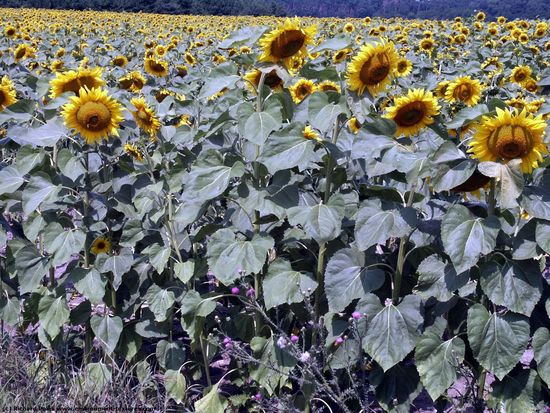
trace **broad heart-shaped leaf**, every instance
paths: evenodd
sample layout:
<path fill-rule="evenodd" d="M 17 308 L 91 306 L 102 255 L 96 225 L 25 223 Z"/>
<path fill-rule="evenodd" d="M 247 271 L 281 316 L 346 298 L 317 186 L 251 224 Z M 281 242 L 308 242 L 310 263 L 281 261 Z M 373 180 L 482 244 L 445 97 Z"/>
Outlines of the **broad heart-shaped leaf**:
<path fill-rule="evenodd" d="M 63 175 L 74 181 L 85 174 L 85 169 L 80 159 L 74 156 L 69 149 L 64 148 L 59 151 L 57 160 L 59 168 Z"/>
<path fill-rule="evenodd" d="M 57 195 L 60 189 L 57 185 L 53 184 L 48 176 L 42 172 L 38 172 L 32 176 L 29 182 L 23 191 L 22 197 L 23 211 L 25 215 L 29 215 L 39 207 L 44 202 L 53 202 L 57 199 Z"/>
<path fill-rule="evenodd" d="M 161 322 L 167 319 L 168 312 L 174 303 L 175 297 L 173 292 L 165 289 L 161 289 L 160 287 L 153 283 L 147 291 L 144 298 L 148 301 L 149 307 L 155 316 L 155 320 Z"/>
<path fill-rule="evenodd" d="M 241 276 L 241 274 L 250 274 L 259 272 L 262 268 L 265 262 L 268 250 L 274 246 L 274 240 L 269 236 L 256 234 L 250 241 L 239 238 L 229 229 L 221 229 L 212 235 L 208 244 L 208 251 L 207 253 L 208 263 L 213 273 L 223 284 L 228 285 Z"/>
<path fill-rule="evenodd" d="M 511 313 L 503 315 L 491 314 L 481 304 L 476 304 L 468 310 L 467 323 L 467 333 L 469 342 L 475 358 L 482 366 L 501 380 L 517 364 L 527 345 L 530 329 L 527 317 Z"/>
<path fill-rule="evenodd" d="M 55 145 L 59 139 L 66 135 L 67 130 L 62 121 L 58 119 L 48 120 L 47 123 L 36 128 L 14 128 L 9 131 L 9 137 L 14 141 L 20 145 L 31 145 L 35 147 L 50 147 Z"/>
<path fill-rule="evenodd" d="M 242 175 L 244 171 L 244 166 L 241 162 L 237 162 L 232 166 L 228 166 L 224 165 L 223 156 L 215 150 L 211 149 L 203 153 L 192 167 L 190 172 L 184 178 L 185 189 L 187 198 L 203 201 L 211 200 L 222 194 L 227 188 L 231 178 L 237 177 Z"/>
<path fill-rule="evenodd" d="M 14 192 L 22 186 L 26 181 L 22 173 L 18 171 L 15 167 L 9 166 L 1 170 L 0 171 L 0 195 L 9 194 Z"/>
<path fill-rule="evenodd" d="M 162 246 L 156 243 L 144 249 L 144 253 L 148 253 L 150 263 L 155 269 L 158 273 L 162 273 L 166 267 L 171 254 L 171 248 Z"/>
<path fill-rule="evenodd" d="M 458 274 L 464 272 L 476 264 L 481 254 L 486 255 L 494 250 L 496 243 L 496 239 L 500 229 L 500 223 L 496 217 L 492 216 L 486 219 L 480 218 L 473 215 L 465 206 L 459 205 L 455 205 L 448 210 L 443 218 L 441 225 L 441 235 L 445 251 L 449 255 Z"/>
<path fill-rule="evenodd" d="M 461 160 L 446 162 L 443 167 L 442 165 L 433 180 L 433 187 L 434 191 L 439 192 L 449 190 L 458 186 L 468 180 L 474 172 L 476 168 L 476 161 L 469 159 L 459 159 Z"/>
<path fill-rule="evenodd" d="M 23 294 L 30 292 L 40 285 L 41 281 L 46 274 L 50 265 L 48 259 L 40 255 L 37 249 L 33 244 L 22 248 L 15 255 L 15 267 L 17 271 L 18 279 L 20 286 L 20 293 Z"/>
<path fill-rule="evenodd" d="M 164 386 L 166 390 L 168 396 L 172 399 L 177 403 L 181 403 L 185 400 L 186 396 L 186 382 L 185 378 L 179 371 L 171 370 L 167 370 L 164 375 Z"/>
<path fill-rule="evenodd" d="M 458 376 L 458 369 L 464 358 L 465 350 L 465 345 L 462 339 L 456 336 L 444 342 L 441 338 L 445 327 L 445 321 L 439 317 L 434 325 L 426 329 L 416 346 L 415 355 L 416 364 L 423 384 L 434 401 L 449 388 Z"/>
<path fill-rule="evenodd" d="M 514 261 L 508 260 L 503 266 L 495 262 L 489 262 L 481 266 L 480 284 L 484 292 L 494 304 L 505 306 L 511 311 L 530 316 L 535 306 L 540 299 L 542 294 L 542 276 L 537 262 L 533 260 Z"/>
<path fill-rule="evenodd" d="M 508 375 L 500 382 L 496 382 L 492 385 L 494 390 L 489 394 L 488 407 L 492 409 L 491 411 L 506 413 L 527 412 L 536 412 L 541 410 L 537 409 L 537 405 L 540 399 L 541 383 L 539 378 L 534 370 L 515 370 L 512 374 Z"/>
<path fill-rule="evenodd" d="M 319 45 L 312 50 L 312 52 L 320 52 L 326 50 L 340 50 L 344 49 L 350 45 L 350 40 L 347 36 L 341 35 L 336 36 L 324 41 Z"/>
<path fill-rule="evenodd" d="M 76 267 L 70 273 L 70 278 L 78 292 L 79 292 L 93 304 L 101 304 L 105 293 L 105 287 L 107 283 L 107 279 L 103 276 L 102 276 L 98 270 L 94 268 L 87 269 L 80 267 Z"/>
<path fill-rule="evenodd" d="M 304 297 L 301 291 L 314 291 L 317 287 L 317 282 L 311 276 L 311 274 L 306 274 L 292 270 L 290 262 L 280 258 L 278 258 L 269 265 L 268 273 L 263 281 L 263 293 L 265 305 L 268 310 L 282 304 L 298 303 L 303 301 Z"/>
<path fill-rule="evenodd" d="M 0 320 L 11 326 L 16 326 L 20 320 L 21 303 L 19 301 L 16 297 L 7 298 L 5 295 L 0 295 Z"/>
<path fill-rule="evenodd" d="M 108 355 L 112 354 L 116 347 L 123 329 L 123 323 L 121 318 L 117 316 L 113 317 L 93 315 L 90 320 L 90 324 L 93 332 L 100 341 L 100 343 Z"/>
<path fill-rule="evenodd" d="M 197 413 L 224 413 L 226 401 L 224 397 L 220 394 L 219 389 L 219 382 L 211 388 L 207 394 L 203 396 L 200 400 L 196 401 L 194 406 Z"/>
<path fill-rule="evenodd" d="M 70 312 L 66 300 L 64 296 L 56 298 L 48 295 L 41 298 L 39 304 L 39 318 L 41 326 L 52 340 L 58 335 L 62 326 L 69 320 Z"/>
<path fill-rule="evenodd" d="M 537 371 L 540 377 L 545 381 L 547 385 L 550 385 L 550 331 L 546 328 L 542 327 L 537 330 L 533 336 L 532 343 L 533 348 L 534 352 L 534 358 L 537 364 Z"/>
<path fill-rule="evenodd" d="M 517 198 L 521 195 L 523 189 L 524 183 L 523 175 L 520 167 L 521 159 L 515 159 L 505 164 L 494 162 L 483 162 L 478 165 L 479 171 L 483 174 L 497 179 L 498 183 L 498 196 L 500 208 L 514 208 L 518 206 Z"/>
<path fill-rule="evenodd" d="M 541 219 L 550 220 L 550 188 L 542 186 L 529 186 L 525 187 L 522 195 L 520 204 L 530 216 Z"/>
<path fill-rule="evenodd" d="M 331 258 L 327 265 L 325 275 L 325 289 L 330 311 L 335 312 L 343 311 L 354 299 L 363 298 L 368 293 L 381 287 L 384 282 L 384 272 L 379 269 L 370 269 L 365 266 L 365 254 L 352 248 L 348 248 L 339 251 Z"/>
<path fill-rule="evenodd" d="M 312 126 L 323 133 L 326 133 L 334 128 L 336 118 L 344 111 L 341 105 L 332 103 L 328 103 L 328 100 L 324 94 L 316 93 L 310 97 L 308 111 Z M 323 102 L 323 97 L 326 102 Z"/>
<path fill-rule="evenodd" d="M 270 133 L 278 129 L 281 125 L 281 121 L 275 119 L 268 112 L 254 112 L 245 122 L 243 137 L 249 141 L 258 145 L 262 145 L 267 139 Z"/>
<path fill-rule="evenodd" d="M 356 243 L 358 248 L 363 251 L 374 245 L 385 243 L 388 238 L 395 237 L 402 237 L 409 233 L 412 229 L 403 218 L 399 210 L 383 210 L 379 200 L 370 200 L 365 202 L 357 213 L 356 219 L 355 234 Z"/>
<path fill-rule="evenodd" d="M 422 299 L 427 300 L 431 297 L 435 297 L 438 301 L 445 302 L 449 300 L 454 296 L 454 292 L 466 284 L 469 279 L 469 272 L 464 272 L 457 275 L 453 266 L 449 263 L 445 263 L 435 254 L 424 259 L 417 268 L 418 280 L 415 291 Z"/>
<path fill-rule="evenodd" d="M 261 363 L 251 363 L 250 368 L 250 376 L 258 383 L 262 383 L 262 386 L 269 395 L 275 394 L 278 388 L 282 388 L 289 382 L 288 373 L 296 366 L 297 360 L 293 357 L 284 349 L 275 344 L 275 338 L 254 337 L 250 342 L 250 346 L 254 356 Z"/>
<path fill-rule="evenodd" d="M 541 220 L 536 223 L 535 238 L 537 243 L 546 253 L 550 254 L 550 222 Z"/>
<path fill-rule="evenodd" d="M 314 156 L 314 152 L 315 142 L 309 139 L 304 138 L 303 133 L 303 124 L 297 124 L 286 128 L 279 132 L 272 133 L 267 140 L 263 148 L 259 161 L 264 164 L 271 174 L 281 170 L 297 167 L 301 170 L 305 170 Z"/>
<path fill-rule="evenodd" d="M 386 371 L 401 361 L 413 350 L 420 335 L 423 322 L 423 317 L 421 311 L 422 305 L 420 297 L 411 295 L 406 295 L 398 306 L 394 306 L 390 301 L 385 307 L 381 305 L 378 297 L 373 294 L 369 294 L 357 304 L 358 311 L 366 313 L 369 321 L 367 331 L 362 344 L 364 350 Z"/>
<path fill-rule="evenodd" d="M 62 264 L 68 262 L 73 254 L 79 254 L 85 245 L 86 235 L 81 229 L 74 229 L 64 230 L 59 223 L 52 223 L 47 226 L 44 231 L 44 240 L 47 251 L 53 255 L 52 260 L 52 265 L 57 266 Z"/>
<path fill-rule="evenodd" d="M 211 97 L 225 88 L 232 88 L 241 77 L 234 75 L 229 75 L 227 76 L 212 78 L 207 78 L 205 84 L 201 90 L 198 99 L 210 98 Z"/>
<path fill-rule="evenodd" d="M 423 386 L 420 383 L 419 375 L 414 365 L 406 365 L 403 363 L 393 367 L 388 371 L 384 372 L 380 367 L 376 367 L 369 376 L 369 380 L 376 388 L 375 397 L 385 411 L 403 413 L 410 411 L 412 402 L 421 391 Z"/>
<path fill-rule="evenodd" d="M 288 210 L 288 220 L 293 225 L 302 225 L 306 233 L 320 244 L 337 238 L 341 231 L 341 223 L 345 213 L 345 200 L 341 194 L 334 194 L 326 204 L 320 203 L 313 206 L 301 206 L 293 207 Z"/>
<path fill-rule="evenodd" d="M 157 343 L 156 350 L 156 356 L 158 361 L 162 368 L 170 370 L 179 370 L 184 363 L 186 359 L 185 349 L 181 343 L 175 341 L 171 342 L 167 340 L 162 340 Z"/>
<path fill-rule="evenodd" d="M 112 272 L 114 277 L 113 284 L 116 291 L 118 289 L 122 281 L 122 276 L 128 272 L 129 272 L 134 262 L 133 254 L 131 250 L 127 248 L 122 248 L 119 254 L 117 255 L 110 256 L 104 259 L 105 256 L 101 257 L 102 264 L 100 268 L 101 273 Z M 97 260 L 101 258 L 96 259 L 96 263 L 98 266 Z"/>

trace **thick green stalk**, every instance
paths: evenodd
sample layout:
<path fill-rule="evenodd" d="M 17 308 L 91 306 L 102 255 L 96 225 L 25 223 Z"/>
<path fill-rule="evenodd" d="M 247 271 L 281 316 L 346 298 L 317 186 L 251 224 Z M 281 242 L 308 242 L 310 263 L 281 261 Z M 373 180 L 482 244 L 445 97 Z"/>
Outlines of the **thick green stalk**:
<path fill-rule="evenodd" d="M 392 291 L 392 299 L 393 305 L 397 305 L 399 301 L 401 290 L 403 271 L 405 261 L 406 245 L 409 239 L 409 235 L 404 235 L 406 236 L 401 237 L 399 246 L 397 263 L 394 278 L 394 283 Z M 406 205 L 406 207 L 411 207 L 413 202 L 416 184 L 412 184 L 410 189 L 409 194 Z"/>
<path fill-rule="evenodd" d="M 85 171 L 84 182 L 85 190 L 83 196 L 83 222 L 88 215 L 89 207 L 89 194 L 91 182 L 89 174 L 89 168 L 88 151 L 85 151 L 84 156 Z M 92 340 L 92 332 L 90 323 L 90 319 L 87 319 L 85 327 L 84 356 L 86 364 L 91 361 Z M 90 253 L 89 251 L 90 247 L 87 233 L 84 248 L 84 269 L 90 269 Z"/>

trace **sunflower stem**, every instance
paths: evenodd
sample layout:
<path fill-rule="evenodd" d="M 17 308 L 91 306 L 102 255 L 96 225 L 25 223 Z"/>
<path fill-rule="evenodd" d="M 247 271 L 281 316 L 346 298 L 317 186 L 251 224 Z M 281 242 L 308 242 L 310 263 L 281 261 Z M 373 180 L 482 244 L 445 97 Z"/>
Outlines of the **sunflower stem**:
<path fill-rule="evenodd" d="M 83 196 L 83 225 L 85 225 L 85 220 L 88 215 L 89 207 L 89 191 L 91 183 L 89 173 L 89 153 L 86 149 L 84 153 L 84 165 L 85 169 L 84 176 L 84 184 L 85 190 Z M 90 319 L 86 320 L 85 329 L 84 352 L 84 358 L 87 365 L 91 361 L 92 341 L 93 340 Z M 90 256 L 88 235 L 87 233 L 84 245 L 84 269 L 90 269 Z"/>
<path fill-rule="evenodd" d="M 399 246 L 397 262 L 394 279 L 394 283 L 392 291 L 392 301 L 393 305 L 397 305 L 399 301 L 401 290 L 403 271 L 405 261 L 406 253 L 406 245 L 409 239 L 409 235 L 404 235 L 406 236 L 401 237 Z M 416 183 L 411 185 L 411 186 L 406 204 L 406 207 L 411 207 L 413 202 L 416 188 Z"/>
<path fill-rule="evenodd" d="M 488 216 L 492 216 L 495 215 L 496 200 L 495 191 L 496 187 L 496 183 L 495 178 L 491 178 L 490 182 L 490 186 L 487 203 L 488 203 Z"/>

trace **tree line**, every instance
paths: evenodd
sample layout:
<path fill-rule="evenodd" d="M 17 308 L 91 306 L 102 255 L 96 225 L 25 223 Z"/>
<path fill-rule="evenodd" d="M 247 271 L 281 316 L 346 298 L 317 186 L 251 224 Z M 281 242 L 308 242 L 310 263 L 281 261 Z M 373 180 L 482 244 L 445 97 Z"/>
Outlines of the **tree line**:
<path fill-rule="evenodd" d="M 458 3 L 444 0 L 267 0 L 251 2 L 247 0 L 119 0 L 115 2 L 108 0 L 0 0 L 0 7 L 25 7 L 86 10 L 84 9 L 158 13 L 181 14 L 244 15 L 286 15 L 313 16 L 360 17 L 371 16 L 440 19 L 448 19 L 457 16 L 468 16 L 482 9 L 490 19 L 502 15 L 510 19 L 519 18 L 550 18 L 550 7 L 544 7 L 545 0 L 462 0 Z"/>

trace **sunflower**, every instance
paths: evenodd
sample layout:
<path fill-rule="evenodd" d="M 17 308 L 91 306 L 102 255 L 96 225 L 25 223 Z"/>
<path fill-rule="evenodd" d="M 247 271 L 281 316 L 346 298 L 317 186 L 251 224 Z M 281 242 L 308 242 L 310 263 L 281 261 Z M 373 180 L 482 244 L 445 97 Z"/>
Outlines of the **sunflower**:
<path fill-rule="evenodd" d="M 136 146 L 132 144 L 128 143 L 127 142 L 124 146 L 124 151 L 138 161 L 142 161 L 143 159 L 143 154 L 141 150 Z"/>
<path fill-rule="evenodd" d="M 498 161 L 507 162 L 512 159 L 521 159 L 521 169 L 523 173 L 531 173 L 543 159 L 541 155 L 548 154 L 548 149 L 543 140 L 544 132 L 547 126 L 540 115 L 536 117 L 524 110 L 520 112 L 516 109 L 512 111 L 496 108 L 496 116 L 490 117 L 484 116 L 469 144 L 469 151 L 473 157 L 481 161 Z"/>
<path fill-rule="evenodd" d="M 14 57 L 16 62 L 18 62 L 22 60 L 27 58 L 34 57 L 35 51 L 36 50 L 26 44 L 21 44 L 15 49 L 14 53 Z"/>
<path fill-rule="evenodd" d="M 120 67 L 124 68 L 128 63 L 128 58 L 125 56 L 123 55 L 119 55 L 112 59 L 111 64 L 114 66 Z"/>
<path fill-rule="evenodd" d="M 314 82 L 308 79 L 301 79 L 289 88 L 293 100 L 297 105 L 304 99 L 308 96 L 316 91 L 317 87 Z"/>
<path fill-rule="evenodd" d="M 483 12 L 481 11 L 476 14 L 475 19 L 479 22 L 484 21 L 486 18 L 486 14 Z"/>
<path fill-rule="evenodd" d="M 305 127 L 302 133 L 304 138 L 310 140 L 314 140 L 319 142 L 322 140 L 321 139 L 318 133 L 311 128 L 309 125 Z"/>
<path fill-rule="evenodd" d="M 292 21 L 289 17 L 275 29 L 265 35 L 260 39 L 259 43 L 263 50 L 263 54 L 258 58 L 262 62 L 274 62 L 272 63 L 283 62 L 287 67 L 292 57 L 298 55 L 303 57 L 307 56 L 307 45 L 312 43 L 317 30 L 316 26 L 302 27 L 300 19 L 296 17 Z"/>
<path fill-rule="evenodd" d="M 435 42 L 430 38 L 423 38 L 419 44 L 419 48 L 423 51 L 425 51 L 431 53 L 435 45 Z"/>
<path fill-rule="evenodd" d="M 526 66 L 516 66 L 512 71 L 510 77 L 510 81 L 514 83 L 516 83 L 522 85 L 531 78 L 532 73 L 532 69 L 530 67 Z"/>
<path fill-rule="evenodd" d="M 351 23 L 346 23 L 343 28 L 343 31 L 346 33 L 351 33 L 355 31 L 355 26 Z"/>
<path fill-rule="evenodd" d="M 395 71 L 395 75 L 399 77 L 404 77 L 410 74 L 412 70 L 412 62 L 406 58 L 404 57 L 403 57 L 398 59 Z"/>
<path fill-rule="evenodd" d="M 352 60 L 348 67 L 346 76 L 350 90 L 355 91 L 361 96 L 366 88 L 371 95 L 375 95 L 387 86 L 397 66 L 398 55 L 395 49 L 393 42 L 383 42 L 372 45 L 368 45 L 361 47 L 360 51 Z"/>
<path fill-rule="evenodd" d="M 433 95 L 432 92 L 421 89 L 413 89 L 408 91 L 407 95 L 399 97 L 394 100 L 394 106 L 387 108 L 387 112 L 383 117 L 393 120 L 397 126 L 396 136 L 404 135 L 409 136 L 413 135 L 428 125 L 433 123 L 433 116 L 439 114 L 440 107 Z"/>
<path fill-rule="evenodd" d="M 541 88 L 538 85 L 536 80 L 532 78 L 530 78 L 524 82 L 522 86 L 527 90 L 532 93 L 536 93 L 540 91 Z"/>
<path fill-rule="evenodd" d="M 349 119 L 348 126 L 351 132 L 355 134 L 357 134 L 362 126 L 355 116 Z"/>
<path fill-rule="evenodd" d="M 105 85 L 105 81 L 101 78 L 102 74 L 102 69 L 98 67 L 93 69 L 80 69 L 77 71 L 70 71 L 63 73 L 56 73 L 56 78 L 50 81 L 51 90 L 50 94 L 50 98 L 55 98 L 66 92 L 73 92 L 78 96 L 80 90 L 84 87 L 89 89 L 98 88 Z"/>
<path fill-rule="evenodd" d="M 193 66 L 196 64 L 196 60 L 194 56 L 189 52 L 186 52 L 184 56 L 184 58 L 187 64 L 191 66 Z"/>
<path fill-rule="evenodd" d="M 17 101 L 16 96 L 16 92 L 11 81 L 7 76 L 3 76 L 0 85 L 0 111 L 9 106 L 13 104 Z"/>
<path fill-rule="evenodd" d="M 191 126 L 192 124 L 191 116 L 187 114 L 186 115 L 182 115 L 177 122 L 175 126 L 178 127 L 187 126 Z"/>
<path fill-rule="evenodd" d="M 50 70 L 53 72 L 58 72 L 62 70 L 64 66 L 64 62 L 61 60 L 55 60 L 51 63 L 50 68 Z"/>
<path fill-rule="evenodd" d="M 88 144 L 93 144 L 111 135 L 118 136 L 119 123 L 123 120 L 122 113 L 123 108 L 120 103 L 108 95 L 107 91 L 100 88 L 81 88 L 78 96 L 71 96 L 69 102 L 63 106 L 62 115 L 65 121 L 65 125 L 69 128 L 73 129 L 83 137 Z"/>
<path fill-rule="evenodd" d="M 146 80 L 143 76 L 139 71 L 132 71 L 122 77 L 118 80 L 119 84 L 122 89 L 127 90 L 134 92 L 138 92 L 142 89 L 146 82 Z"/>
<path fill-rule="evenodd" d="M 183 65 L 178 65 L 176 66 L 177 76 L 179 77 L 183 77 L 187 76 L 188 72 L 188 70 L 187 66 Z"/>
<path fill-rule="evenodd" d="M 326 92 L 329 91 L 333 91 L 339 93 L 341 93 L 341 89 L 339 85 L 334 82 L 329 80 L 325 80 L 318 85 L 318 90 Z"/>
<path fill-rule="evenodd" d="M 154 111 L 145 101 L 143 98 L 132 98 L 131 102 L 135 109 L 134 111 L 130 111 L 139 127 L 151 136 L 153 140 L 161 126 L 161 125 L 159 120 Z"/>
<path fill-rule="evenodd" d="M 97 255 L 101 253 L 105 253 L 106 254 L 110 252 L 112 246 L 111 243 L 108 238 L 104 237 L 97 237 L 93 242 L 90 248 L 90 250 L 93 254 Z"/>
<path fill-rule="evenodd" d="M 481 92 L 482 88 L 481 83 L 477 80 L 473 79 L 469 76 L 464 76 L 456 79 L 449 84 L 445 93 L 445 99 L 450 102 L 462 102 L 468 106 L 472 106 L 476 105 L 481 97 Z"/>
<path fill-rule="evenodd" d="M 7 37 L 11 38 L 15 37 L 15 36 L 17 32 L 16 28 L 12 26 L 6 26 L 4 30 L 4 35 Z"/>
<path fill-rule="evenodd" d="M 168 63 L 164 61 L 152 57 L 150 58 L 146 58 L 144 64 L 144 70 L 148 73 L 154 76 L 159 77 L 163 77 L 167 76 L 168 72 Z"/>
<path fill-rule="evenodd" d="M 350 49 L 346 48 L 338 51 L 333 55 L 332 60 L 335 64 L 339 63 L 346 59 L 350 52 Z"/>

